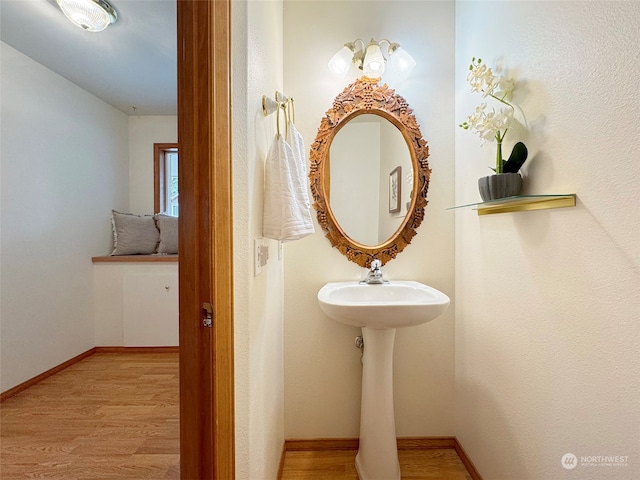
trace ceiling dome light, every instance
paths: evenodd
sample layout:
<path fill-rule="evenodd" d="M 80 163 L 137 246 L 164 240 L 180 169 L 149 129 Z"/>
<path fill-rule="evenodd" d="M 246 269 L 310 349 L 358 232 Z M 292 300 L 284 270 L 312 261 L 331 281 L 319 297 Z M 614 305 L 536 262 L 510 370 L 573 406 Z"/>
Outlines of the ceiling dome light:
<path fill-rule="evenodd" d="M 67 18 L 73 23 L 84 30 L 91 32 L 100 32 L 117 20 L 117 14 L 111 5 L 104 0 L 55 0 Z"/>

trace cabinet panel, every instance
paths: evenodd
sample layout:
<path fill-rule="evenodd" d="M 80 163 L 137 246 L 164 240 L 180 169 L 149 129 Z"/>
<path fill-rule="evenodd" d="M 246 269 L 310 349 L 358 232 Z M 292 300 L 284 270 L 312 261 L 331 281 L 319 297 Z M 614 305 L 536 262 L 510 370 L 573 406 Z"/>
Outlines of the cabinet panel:
<path fill-rule="evenodd" d="M 178 280 L 177 275 L 170 274 L 160 275 L 138 274 L 123 275 L 122 286 L 123 310 L 123 334 L 124 346 L 178 346 Z"/>

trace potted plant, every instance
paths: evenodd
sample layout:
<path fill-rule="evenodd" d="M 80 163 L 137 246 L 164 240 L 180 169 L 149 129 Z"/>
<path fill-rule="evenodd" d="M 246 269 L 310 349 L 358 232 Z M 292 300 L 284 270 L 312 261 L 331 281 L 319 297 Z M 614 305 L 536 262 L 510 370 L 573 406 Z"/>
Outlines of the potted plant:
<path fill-rule="evenodd" d="M 485 143 L 496 141 L 496 161 L 494 170 L 495 174 L 480 178 L 478 184 L 481 197 L 485 201 L 511 196 L 518 195 L 522 187 L 522 178 L 519 171 L 526 160 L 528 152 L 523 142 L 516 142 L 508 159 L 504 161 L 502 153 L 502 143 L 514 120 L 513 115 L 515 111 L 514 105 L 510 101 L 512 93 L 515 87 L 515 82 L 503 76 L 498 76 L 479 58 L 474 57 L 469 67 L 469 72 L 467 79 L 471 86 L 472 92 L 482 93 L 483 99 L 489 99 L 498 106 L 503 107 L 498 110 L 494 107 L 488 107 L 487 102 L 481 103 L 460 127 L 477 133 Z"/>

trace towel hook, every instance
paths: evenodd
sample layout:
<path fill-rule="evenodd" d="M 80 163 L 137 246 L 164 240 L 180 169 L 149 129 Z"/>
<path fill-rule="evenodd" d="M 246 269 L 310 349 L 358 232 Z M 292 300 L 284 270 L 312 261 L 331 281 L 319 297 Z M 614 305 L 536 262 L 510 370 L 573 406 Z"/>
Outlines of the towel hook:
<path fill-rule="evenodd" d="M 289 110 L 293 110 L 293 98 L 287 97 L 282 93 L 278 91 L 275 91 L 275 101 L 263 94 L 262 101 L 262 108 L 264 116 L 268 116 L 276 112 L 277 134 L 280 135 L 280 109 L 284 109 L 285 137 L 288 133 L 288 125 L 289 121 L 295 122 L 294 113 L 289 114 Z M 288 108 L 290 104 L 292 107 Z"/>
<path fill-rule="evenodd" d="M 284 102 L 288 101 L 287 97 L 285 97 L 280 91 L 275 91 L 275 100 L 265 95 L 262 96 L 262 108 L 264 116 L 268 116 L 276 112 L 279 106 Z"/>
<path fill-rule="evenodd" d="M 285 108 L 284 107 L 284 103 L 280 100 L 280 95 L 283 95 L 276 91 L 275 94 L 275 102 L 277 106 L 276 119 L 277 131 L 277 135 L 279 136 L 281 135 L 280 130 L 280 110 Z M 286 109 L 285 111 L 285 129 L 286 127 Z M 286 135 L 286 130 L 285 133 Z"/>
<path fill-rule="evenodd" d="M 295 117 L 294 98 L 290 96 L 287 100 L 288 106 L 290 111 L 289 114 L 289 119 L 294 125 L 295 123 Z"/>
<path fill-rule="evenodd" d="M 262 100 L 262 107 L 264 116 L 268 116 L 274 113 L 278 107 L 278 103 L 274 100 L 270 98 L 265 95 L 263 95 Z"/>
<path fill-rule="evenodd" d="M 289 99 L 280 92 L 276 90 L 275 95 L 276 102 L 279 106 L 277 114 L 277 131 L 280 136 L 280 119 L 279 121 L 280 108 L 283 109 L 284 111 L 285 135 L 286 138 L 288 134 L 288 117 L 287 106 Z"/>

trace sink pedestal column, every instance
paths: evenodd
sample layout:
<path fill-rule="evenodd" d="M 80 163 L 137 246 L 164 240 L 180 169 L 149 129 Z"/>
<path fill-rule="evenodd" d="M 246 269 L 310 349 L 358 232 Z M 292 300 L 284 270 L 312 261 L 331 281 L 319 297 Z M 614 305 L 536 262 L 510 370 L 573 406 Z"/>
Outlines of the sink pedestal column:
<path fill-rule="evenodd" d="M 396 328 L 377 329 L 362 327 L 364 346 L 359 451 L 356 457 L 356 467 L 360 480 L 399 480 L 401 476 L 398 458 L 393 399 L 393 351 Z"/>

